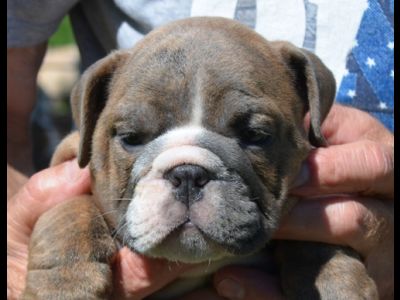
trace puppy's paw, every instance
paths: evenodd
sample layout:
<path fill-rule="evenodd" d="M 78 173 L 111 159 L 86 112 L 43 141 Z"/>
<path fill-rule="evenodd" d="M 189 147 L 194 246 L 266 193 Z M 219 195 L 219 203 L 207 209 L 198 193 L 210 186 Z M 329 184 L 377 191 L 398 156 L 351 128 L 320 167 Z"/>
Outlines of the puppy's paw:
<path fill-rule="evenodd" d="M 22 299 L 107 299 L 112 289 L 112 277 L 111 264 L 116 250 L 116 246 L 111 236 L 108 228 L 100 212 L 95 205 L 92 197 L 87 195 L 77 197 L 69 201 L 60 204 L 43 214 L 35 225 L 31 238 L 29 249 L 27 283 Z"/>
<path fill-rule="evenodd" d="M 103 263 L 89 262 L 81 262 L 67 266 L 62 266 L 49 269 L 35 270 L 28 271 L 26 287 L 21 299 L 27 300 L 36 299 L 50 300 L 57 299 L 69 300 L 76 299 L 108 299 L 112 289 L 112 273 L 109 265 Z"/>
<path fill-rule="evenodd" d="M 370 278 L 364 265 L 357 254 L 351 249 L 334 245 L 312 242 L 284 241 L 280 241 L 276 249 L 276 253 L 279 261 L 282 286 L 283 291 L 287 299 L 330 300 L 342 299 L 363 300 L 372 300 L 379 299 L 377 288 L 373 280 Z"/>
<path fill-rule="evenodd" d="M 366 300 L 378 300 L 379 298 L 377 288 L 373 280 L 370 278 L 364 265 L 352 250 L 344 248 L 340 249 L 339 247 L 333 246 L 338 249 L 334 250 L 334 255 L 321 267 L 315 283 L 320 295 L 320 299 L 343 299 Z"/>

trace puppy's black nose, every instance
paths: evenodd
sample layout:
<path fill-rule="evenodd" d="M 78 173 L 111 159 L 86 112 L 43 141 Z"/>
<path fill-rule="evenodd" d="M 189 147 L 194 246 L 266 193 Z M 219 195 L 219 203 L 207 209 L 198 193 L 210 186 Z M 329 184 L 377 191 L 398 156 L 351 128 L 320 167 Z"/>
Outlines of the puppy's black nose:
<path fill-rule="evenodd" d="M 165 179 L 169 180 L 176 189 L 177 199 L 189 205 L 196 201 L 200 200 L 202 196 L 202 188 L 209 182 L 211 178 L 210 174 L 207 170 L 200 166 L 196 165 L 184 164 L 186 165 L 180 165 L 168 171 L 164 176 Z"/>

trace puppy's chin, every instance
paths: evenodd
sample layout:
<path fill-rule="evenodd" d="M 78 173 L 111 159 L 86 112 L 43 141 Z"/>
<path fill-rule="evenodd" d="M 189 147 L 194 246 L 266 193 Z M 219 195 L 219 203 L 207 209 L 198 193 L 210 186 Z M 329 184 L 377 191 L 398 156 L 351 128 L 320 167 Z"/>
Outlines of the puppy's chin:
<path fill-rule="evenodd" d="M 170 233 L 162 242 L 153 248 L 150 249 L 143 254 L 153 257 L 164 258 L 171 261 L 177 261 L 185 263 L 197 263 L 214 261 L 231 255 L 219 245 L 205 235 L 197 226 L 190 222 L 188 222 L 181 225 Z"/>

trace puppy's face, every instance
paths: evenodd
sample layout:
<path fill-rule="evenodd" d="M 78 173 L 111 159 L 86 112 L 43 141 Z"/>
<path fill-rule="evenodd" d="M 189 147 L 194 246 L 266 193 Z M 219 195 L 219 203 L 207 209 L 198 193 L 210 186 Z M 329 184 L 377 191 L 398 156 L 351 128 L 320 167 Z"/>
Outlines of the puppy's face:
<path fill-rule="evenodd" d="M 314 103 L 309 98 L 316 92 L 326 97 L 318 81 L 319 61 L 308 60 L 308 56 L 288 44 L 267 42 L 249 29 L 235 22 L 217 18 L 200 18 L 176 22 L 152 33 L 131 51 L 116 52 L 87 71 L 74 93 L 73 100 L 75 120 L 81 125 L 81 166 L 90 160 L 94 190 L 105 217 L 122 243 L 139 252 L 151 256 L 186 262 L 197 262 L 220 259 L 227 256 L 249 254 L 263 247 L 275 229 L 283 212 L 288 206 L 286 199 L 287 192 L 311 146 L 303 129 L 303 118 L 308 108 L 313 114 L 310 132 L 316 141 L 321 140 L 318 126 L 329 108 L 332 98 L 324 104 L 318 99 L 319 108 L 313 108 Z M 324 68 L 324 76 L 332 76 Z"/>

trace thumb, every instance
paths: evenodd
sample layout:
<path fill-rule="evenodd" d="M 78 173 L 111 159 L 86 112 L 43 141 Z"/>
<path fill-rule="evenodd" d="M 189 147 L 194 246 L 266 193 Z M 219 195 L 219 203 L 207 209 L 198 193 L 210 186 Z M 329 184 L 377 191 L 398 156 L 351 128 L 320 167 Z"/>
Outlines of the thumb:
<path fill-rule="evenodd" d="M 88 169 L 80 169 L 76 160 L 72 160 L 42 171 L 32 176 L 19 192 L 12 197 L 7 203 L 7 222 L 14 231 L 29 237 L 33 227 L 40 215 L 57 204 L 72 197 L 90 192 L 90 177 Z"/>
<path fill-rule="evenodd" d="M 326 148 L 318 148 L 313 151 L 308 158 L 307 162 L 309 178 L 305 184 L 292 190 L 291 193 L 300 196 L 310 196 L 339 193 L 359 193 L 370 196 L 374 195 L 378 195 L 393 199 L 394 179 L 394 148 L 386 144 L 378 143 L 368 140 L 362 140 L 356 142 L 340 145 L 333 145 Z"/>
<path fill-rule="evenodd" d="M 262 271 L 250 268 L 233 266 L 229 266 L 218 271 L 214 277 L 214 285 L 219 295 L 228 299 L 236 300 L 253 300 L 276 299 L 283 299 L 282 293 L 281 293 L 278 279 Z"/>

